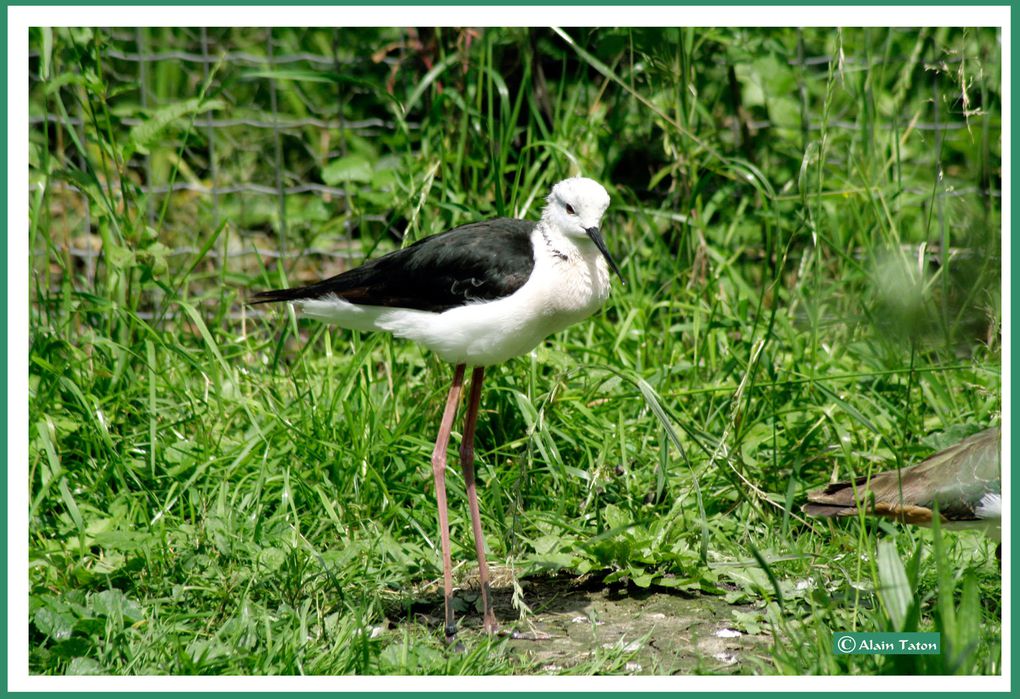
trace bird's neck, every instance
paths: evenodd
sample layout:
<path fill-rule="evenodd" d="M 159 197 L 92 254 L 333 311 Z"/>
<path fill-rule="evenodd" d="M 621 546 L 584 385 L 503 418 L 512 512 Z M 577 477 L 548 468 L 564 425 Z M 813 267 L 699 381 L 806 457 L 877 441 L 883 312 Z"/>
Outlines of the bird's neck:
<path fill-rule="evenodd" d="M 581 239 L 565 235 L 555 226 L 546 221 L 540 221 L 537 230 L 537 244 L 551 257 L 566 262 L 577 262 L 596 258 L 600 255 L 592 242 L 585 238 Z"/>
<path fill-rule="evenodd" d="M 590 239 L 565 235 L 555 226 L 541 224 L 533 231 L 532 240 L 536 255 L 534 276 L 538 280 L 537 287 L 543 290 L 541 305 L 545 312 L 559 318 L 565 323 L 571 323 L 592 313 L 604 303 L 609 294 L 610 288 L 607 262 Z"/>

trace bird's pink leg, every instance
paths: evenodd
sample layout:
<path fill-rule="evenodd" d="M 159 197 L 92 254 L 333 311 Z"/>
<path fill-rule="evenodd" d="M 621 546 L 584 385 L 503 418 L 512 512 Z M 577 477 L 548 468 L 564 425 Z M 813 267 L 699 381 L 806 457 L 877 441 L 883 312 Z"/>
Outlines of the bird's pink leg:
<path fill-rule="evenodd" d="M 484 612 L 483 620 L 486 631 L 493 633 L 498 629 L 491 602 L 488 568 L 485 555 L 485 548 L 475 483 L 474 464 L 474 438 L 484 374 L 484 367 L 476 367 L 473 371 L 469 400 L 463 433 L 460 454 L 474 537 L 478 562 L 481 593 Z"/>
<path fill-rule="evenodd" d="M 444 594 L 445 626 L 444 631 L 447 642 L 452 643 L 456 637 L 456 626 L 454 620 L 452 601 L 453 594 L 451 549 L 445 481 L 446 455 L 458 402 L 462 389 L 465 370 L 465 365 L 461 364 L 456 367 L 432 457 L 432 462 L 435 485 L 444 569 Z"/>

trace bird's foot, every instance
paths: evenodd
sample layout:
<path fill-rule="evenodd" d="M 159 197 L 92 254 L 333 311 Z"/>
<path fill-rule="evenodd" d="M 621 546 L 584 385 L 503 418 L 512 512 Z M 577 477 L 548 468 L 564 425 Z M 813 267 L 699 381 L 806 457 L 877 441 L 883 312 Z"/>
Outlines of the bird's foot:
<path fill-rule="evenodd" d="M 463 653 L 466 649 L 462 642 L 457 639 L 457 628 L 455 624 L 449 624 L 444 627 L 444 634 L 447 647 L 455 653 Z"/>
<path fill-rule="evenodd" d="M 491 635 L 495 635 L 500 633 L 500 629 L 498 624 L 495 619 L 494 615 L 491 612 L 484 617 L 483 625 L 486 632 Z"/>

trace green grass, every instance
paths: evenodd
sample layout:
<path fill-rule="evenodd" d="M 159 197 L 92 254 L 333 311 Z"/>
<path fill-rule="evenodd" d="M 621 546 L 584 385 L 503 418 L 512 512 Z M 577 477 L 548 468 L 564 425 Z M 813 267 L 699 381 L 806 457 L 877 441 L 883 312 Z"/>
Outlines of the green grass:
<path fill-rule="evenodd" d="M 451 368 L 412 344 L 320 326 L 283 312 L 255 313 L 242 302 L 251 291 L 334 273 L 348 262 L 324 255 L 292 256 L 310 248 L 372 256 L 457 224 L 494 215 L 537 215 L 550 185 L 576 171 L 603 182 L 614 199 L 602 227 L 626 277 L 602 312 L 550 339 L 532 354 L 489 370 L 477 438 L 481 509 L 492 561 L 520 576 L 566 571 L 616 583 L 717 595 L 753 608 L 734 612 L 735 626 L 770 630 L 776 641 L 769 673 L 1000 672 L 1001 585 L 992 545 L 973 534 L 913 530 L 886 523 L 804 521 L 798 512 L 806 491 L 830 479 L 908 464 L 1000 418 L 1000 53 L 995 30 L 919 29 L 714 29 L 405 31 L 274 30 L 274 56 L 312 52 L 338 63 L 153 60 L 141 66 L 122 55 L 176 50 L 267 54 L 264 30 L 32 30 L 30 114 L 82 120 L 75 128 L 39 121 L 31 131 L 29 483 L 30 670 L 34 673 L 394 673 L 533 673 L 540 669 L 502 640 L 470 636 L 465 654 L 450 653 L 414 610 L 436 605 L 440 567 L 429 456 Z M 940 630 L 953 648 L 934 660 L 831 655 L 831 630 Z M 449 478 L 456 577 L 469 579 L 474 555 L 460 476 Z M 143 184 L 268 185 L 271 192 L 145 193 Z M 572 672 L 626 672 L 621 652 L 597 650 Z M 232 120 L 306 120 L 305 125 L 263 129 Z M 309 182 L 346 191 L 274 193 Z M 317 125 L 342 113 L 347 129 Z M 255 249 L 287 251 L 285 259 L 254 254 Z"/>

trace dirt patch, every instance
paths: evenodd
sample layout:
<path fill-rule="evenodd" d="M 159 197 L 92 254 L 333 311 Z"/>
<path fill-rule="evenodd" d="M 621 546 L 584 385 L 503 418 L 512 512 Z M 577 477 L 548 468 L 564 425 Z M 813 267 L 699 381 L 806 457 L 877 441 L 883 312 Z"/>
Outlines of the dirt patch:
<path fill-rule="evenodd" d="M 749 612 L 750 607 L 729 605 L 721 597 L 680 593 L 662 588 L 607 587 L 595 580 L 564 577 L 533 578 L 520 580 L 525 602 L 533 612 L 523 622 L 512 605 L 512 586 L 494 588 L 494 608 L 503 633 L 511 634 L 510 645 L 528 665 L 535 664 L 540 672 L 559 674 L 573 670 L 629 674 L 741 674 L 765 671 L 772 665 L 769 655 L 772 639 L 768 634 L 750 634 L 735 629 L 733 610 Z M 467 644 L 474 635 L 481 634 L 478 593 L 473 590 L 457 590 L 456 605 L 461 640 Z M 423 616 L 438 629 L 442 615 L 442 597 L 430 597 L 419 602 L 416 616 L 419 623 Z"/>

